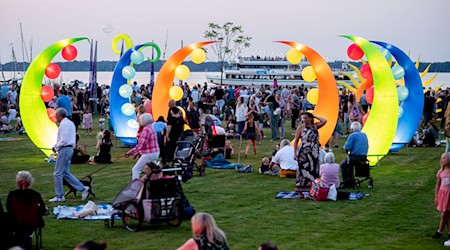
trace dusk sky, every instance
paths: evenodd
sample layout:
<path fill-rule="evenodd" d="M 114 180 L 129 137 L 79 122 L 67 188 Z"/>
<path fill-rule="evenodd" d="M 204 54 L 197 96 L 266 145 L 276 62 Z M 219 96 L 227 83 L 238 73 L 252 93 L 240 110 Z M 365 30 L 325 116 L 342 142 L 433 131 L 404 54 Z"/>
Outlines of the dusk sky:
<path fill-rule="evenodd" d="M 229 21 L 242 26 L 246 35 L 252 37 L 251 48 L 243 51 L 243 55 L 284 55 L 289 47 L 271 42 L 277 40 L 288 40 L 302 43 L 314 49 L 328 60 L 336 59 L 347 60 L 346 49 L 351 44 L 349 40 L 337 36 L 346 34 L 360 36 L 370 40 L 377 40 L 392 43 L 406 52 L 410 51 L 414 61 L 420 55 L 422 61 L 450 61 L 450 33 L 448 29 L 450 22 L 450 1 L 446 0 L 379 0 L 375 1 L 345 0 L 338 1 L 330 0 L 290 0 L 284 1 L 250 0 L 207 1 L 203 0 L 142 1 L 87 0 L 71 1 L 41 0 L 32 1 L 18 0 L 10 1 L 0 0 L 0 22 L 1 26 L 0 47 L 1 63 L 12 61 L 11 42 L 14 47 L 18 61 L 22 62 L 22 52 L 19 23 L 22 22 L 24 39 L 28 49 L 32 37 L 33 56 L 60 39 L 85 36 L 97 40 L 99 44 L 98 60 L 117 60 L 118 56 L 111 50 L 111 41 L 117 34 L 124 33 L 128 34 L 136 45 L 154 40 L 163 51 L 168 30 L 166 58 L 179 48 L 182 39 L 185 45 L 205 40 L 202 35 L 210 22 L 221 24 Z M 88 60 L 88 42 L 80 42 L 75 44 L 79 52 L 78 60 Z M 103 31 L 103 26 L 110 24 L 114 29 L 109 35 Z M 57 56 L 56 61 L 63 60 Z"/>

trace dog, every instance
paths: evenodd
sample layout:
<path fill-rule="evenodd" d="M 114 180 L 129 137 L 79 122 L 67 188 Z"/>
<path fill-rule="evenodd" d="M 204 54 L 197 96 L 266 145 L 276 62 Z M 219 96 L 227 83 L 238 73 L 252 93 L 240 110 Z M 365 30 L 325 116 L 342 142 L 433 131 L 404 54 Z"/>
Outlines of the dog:
<path fill-rule="evenodd" d="M 93 180 L 91 176 L 87 176 L 79 180 L 83 185 L 89 187 L 88 196 L 91 195 L 92 195 L 95 200 L 95 194 L 92 189 L 92 182 Z M 65 193 L 65 197 L 71 193 L 74 193 L 74 196 L 77 197 L 77 190 L 72 186 L 64 179 L 63 180 L 63 185 L 67 186 L 70 189 Z"/>

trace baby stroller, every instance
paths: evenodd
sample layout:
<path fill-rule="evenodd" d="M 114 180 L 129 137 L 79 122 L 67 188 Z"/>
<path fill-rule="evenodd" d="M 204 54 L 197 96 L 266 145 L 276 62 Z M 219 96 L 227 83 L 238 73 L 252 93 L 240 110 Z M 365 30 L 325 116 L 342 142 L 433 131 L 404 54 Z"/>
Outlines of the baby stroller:
<path fill-rule="evenodd" d="M 199 155 L 199 152 L 202 146 L 203 136 L 195 134 L 192 130 L 185 130 L 181 135 L 177 143 L 176 142 L 176 147 L 174 155 L 174 168 L 181 168 L 183 173 L 183 180 L 184 182 L 191 178 L 192 178 L 194 165 L 196 168 L 200 176 L 205 176 L 205 170 L 203 167 L 199 167 L 195 162 L 195 158 Z"/>
<path fill-rule="evenodd" d="M 127 184 L 119 193 L 114 200 L 113 205 L 114 211 L 111 217 L 111 226 L 114 226 L 114 216 L 117 215 L 121 218 L 124 229 L 134 232 L 140 229 L 142 222 L 153 223 L 166 223 L 170 226 L 177 227 L 181 225 L 185 211 L 184 205 L 188 204 L 186 196 L 184 195 L 180 180 L 180 176 L 173 176 L 155 180 L 144 179 L 146 180 L 136 179 Z M 177 171 L 181 169 L 168 169 L 168 171 Z M 157 168 L 161 171 L 166 171 L 166 169 Z"/>

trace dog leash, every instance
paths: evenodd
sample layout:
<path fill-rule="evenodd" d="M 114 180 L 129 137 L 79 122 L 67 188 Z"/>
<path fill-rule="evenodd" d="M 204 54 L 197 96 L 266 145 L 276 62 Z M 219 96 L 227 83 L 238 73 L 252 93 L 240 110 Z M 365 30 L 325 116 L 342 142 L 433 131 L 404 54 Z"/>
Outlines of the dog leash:
<path fill-rule="evenodd" d="M 125 154 L 124 154 L 120 156 L 109 163 L 93 172 L 82 178 L 80 179 L 83 179 L 89 177 L 94 174 L 104 169 L 110 165 L 111 164 L 115 162 L 124 157 L 125 157 Z"/>

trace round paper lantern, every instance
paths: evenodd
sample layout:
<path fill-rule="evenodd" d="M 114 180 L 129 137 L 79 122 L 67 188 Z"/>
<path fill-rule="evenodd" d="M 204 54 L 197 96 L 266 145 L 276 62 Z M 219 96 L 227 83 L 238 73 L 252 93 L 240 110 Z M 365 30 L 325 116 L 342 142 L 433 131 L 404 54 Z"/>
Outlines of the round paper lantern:
<path fill-rule="evenodd" d="M 402 66 L 398 65 L 396 65 L 392 67 L 391 70 L 395 80 L 398 80 L 404 77 L 405 73 L 405 72 Z"/>
<path fill-rule="evenodd" d="M 309 90 L 307 94 L 307 98 L 308 102 L 309 102 L 314 105 L 316 105 L 318 101 L 318 99 L 319 89 L 317 88 L 313 88 Z"/>
<path fill-rule="evenodd" d="M 56 122 L 57 121 L 56 118 L 56 110 L 52 108 L 47 108 L 47 114 L 49 118 L 52 122 Z"/>
<path fill-rule="evenodd" d="M 105 24 L 107 25 L 103 25 L 103 32 L 107 34 L 108 36 L 113 30 L 113 26 L 110 24 Z"/>
<path fill-rule="evenodd" d="M 192 51 L 190 55 L 191 57 L 192 62 L 194 62 L 196 64 L 200 64 L 206 60 L 206 54 L 204 50 L 200 48 L 197 48 Z"/>
<path fill-rule="evenodd" d="M 126 116 L 132 116 L 134 114 L 135 110 L 135 109 L 132 104 L 128 103 L 126 103 L 121 106 L 121 112 Z"/>
<path fill-rule="evenodd" d="M 391 59 L 391 55 L 392 55 L 390 51 L 389 50 L 382 47 L 379 48 L 380 51 L 386 59 L 386 61 L 389 61 Z"/>
<path fill-rule="evenodd" d="M 183 119 L 186 120 L 187 119 L 186 112 L 181 106 L 176 106 L 181 110 Z"/>
<path fill-rule="evenodd" d="M 401 118 L 403 116 L 404 110 L 400 105 L 398 108 L 398 118 Z"/>
<path fill-rule="evenodd" d="M 130 119 L 127 121 L 127 125 L 131 128 L 135 129 L 139 128 L 139 123 L 134 119 Z"/>
<path fill-rule="evenodd" d="M 314 68 L 312 66 L 308 66 L 304 68 L 302 72 L 302 78 L 307 82 L 314 82 L 312 81 L 316 80 L 316 74 Z"/>
<path fill-rule="evenodd" d="M 67 45 L 69 46 L 64 47 L 61 53 L 63 58 L 68 61 L 73 61 L 77 56 L 77 48 L 72 45 Z"/>
<path fill-rule="evenodd" d="M 372 79 L 372 74 L 369 63 L 365 63 L 367 64 L 362 65 L 360 70 L 362 77 L 364 77 L 366 79 Z"/>
<path fill-rule="evenodd" d="M 364 53 L 359 46 L 355 44 L 352 44 L 348 47 L 347 52 L 348 57 L 352 59 L 353 60 L 360 60 L 364 55 Z"/>
<path fill-rule="evenodd" d="M 366 101 L 370 104 L 372 104 L 374 96 L 374 90 L 373 86 L 367 90 L 365 96 L 366 97 Z"/>
<path fill-rule="evenodd" d="M 124 98 L 129 98 L 132 94 L 133 91 L 131 86 L 127 84 L 122 84 L 124 85 L 120 86 L 119 91 L 119 95 Z"/>
<path fill-rule="evenodd" d="M 300 51 L 294 48 L 292 48 L 287 52 L 286 57 L 287 61 L 291 63 L 292 64 L 299 64 L 301 62 L 303 55 Z"/>
<path fill-rule="evenodd" d="M 43 86 L 41 90 L 41 97 L 44 102 L 48 102 L 53 99 L 54 95 L 54 93 L 53 89 L 49 86 Z"/>
<path fill-rule="evenodd" d="M 135 64 L 141 64 L 144 60 L 144 55 L 141 51 L 137 50 L 137 51 L 132 52 L 130 56 L 130 60 Z"/>
<path fill-rule="evenodd" d="M 60 66 L 55 63 L 50 63 L 47 67 L 45 71 L 45 75 L 50 79 L 56 79 L 59 75 L 61 71 Z"/>
<path fill-rule="evenodd" d="M 135 71 L 134 67 L 130 66 L 125 66 L 122 70 L 122 75 L 125 79 L 129 80 L 133 78 L 135 75 L 136 71 Z"/>
<path fill-rule="evenodd" d="M 178 101 L 182 99 L 183 95 L 183 91 L 181 87 L 177 86 L 172 86 L 169 90 L 169 94 L 170 98 L 176 101 Z"/>
<path fill-rule="evenodd" d="M 409 95 L 409 91 L 407 87 L 403 86 L 399 86 L 397 89 L 398 97 L 399 101 L 403 101 L 407 99 Z"/>
<path fill-rule="evenodd" d="M 188 78 L 190 74 L 190 69 L 185 65 L 179 65 L 175 70 L 175 76 L 180 80 L 184 80 Z"/>
<path fill-rule="evenodd" d="M 152 108 L 151 101 L 147 101 L 144 103 L 144 107 L 146 111 L 146 112 L 152 114 Z"/>

